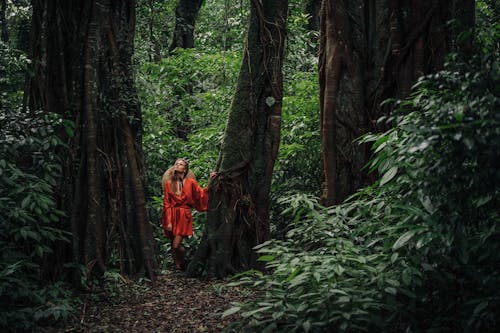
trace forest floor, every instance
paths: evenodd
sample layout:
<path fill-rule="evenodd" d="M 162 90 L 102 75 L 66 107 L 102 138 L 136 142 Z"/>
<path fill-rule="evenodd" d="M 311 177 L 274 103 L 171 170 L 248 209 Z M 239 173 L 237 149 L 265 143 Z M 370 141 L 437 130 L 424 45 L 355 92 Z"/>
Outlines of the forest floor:
<path fill-rule="evenodd" d="M 100 295 L 84 298 L 79 312 L 65 327 L 51 329 L 50 332 L 157 332 L 180 333 L 204 333 L 221 332 L 226 325 L 237 319 L 237 314 L 221 318 L 223 312 L 231 307 L 231 302 L 241 302 L 251 296 L 250 292 L 240 287 L 228 287 L 226 281 L 189 278 L 184 275 L 167 271 L 158 278 L 157 287 L 140 287 L 134 285 L 115 291 L 106 291 Z"/>

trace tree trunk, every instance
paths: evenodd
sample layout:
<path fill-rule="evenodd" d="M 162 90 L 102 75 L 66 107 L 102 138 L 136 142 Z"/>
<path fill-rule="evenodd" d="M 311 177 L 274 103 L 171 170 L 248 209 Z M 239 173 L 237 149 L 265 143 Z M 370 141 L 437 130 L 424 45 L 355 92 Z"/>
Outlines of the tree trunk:
<path fill-rule="evenodd" d="M 218 163 L 218 176 L 213 180 L 209 193 L 209 209 L 206 228 L 199 248 L 188 269 L 189 275 L 195 275 L 204 270 L 208 276 L 221 277 L 254 267 L 256 263 L 256 256 L 253 247 L 269 239 L 269 193 L 272 173 L 279 144 L 280 135 L 282 100 L 282 64 L 287 12 L 287 0 L 271 0 L 263 2 L 252 0 L 251 5 L 251 14 L 246 49 Z"/>
<path fill-rule="evenodd" d="M 405 98 L 418 77 L 438 70 L 442 67 L 445 55 L 452 50 L 452 40 L 457 34 L 470 26 L 474 11 L 466 13 L 455 9 L 475 4 L 473 0 L 439 1 L 394 0 L 370 1 L 323 0 L 322 12 L 319 69 L 322 142 L 323 150 L 323 188 L 322 203 L 327 206 L 340 203 L 357 190 L 373 181 L 372 177 L 360 171 L 370 158 L 369 146 L 352 143 L 356 138 L 368 132 L 373 132 L 383 129 L 376 122 L 379 117 L 390 112 L 389 106 L 380 106 L 381 102 L 388 98 Z M 459 29 L 451 30 L 446 23 L 453 18 L 459 19 L 465 24 Z"/>
<path fill-rule="evenodd" d="M 169 48 L 169 52 L 173 51 L 176 47 L 183 48 L 194 48 L 194 30 L 196 18 L 203 1 L 204 0 L 179 0 L 175 10 L 176 16 L 176 22 L 173 35 L 173 39 L 171 44 Z"/>
<path fill-rule="evenodd" d="M 156 37 L 155 38 L 154 29 L 154 16 L 156 15 L 155 8 L 155 2 L 154 0 L 150 0 L 149 3 L 148 29 L 149 33 L 149 41 L 151 45 L 151 48 L 149 54 L 149 61 L 152 62 L 152 61 L 159 62 L 161 59 L 161 49 L 160 44 Z"/>
<path fill-rule="evenodd" d="M 30 84 L 30 108 L 59 113 L 75 123 L 75 134 L 67 139 L 72 154 L 66 157 L 64 171 L 60 184 L 60 205 L 67 213 L 73 238 L 71 249 L 72 258 L 58 258 L 58 262 L 71 261 L 83 264 L 87 267 L 88 274 L 100 275 L 112 265 L 119 266 L 123 274 L 146 274 L 154 280 L 153 239 L 145 208 L 145 187 L 142 169 L 141 128 L 141 116 L 133 82 L 131 58 L 133 53 L 133 41 L 135 20 L 134 1 L 130 0 L 117 2 L 102 0 L 76 2 L 59 0 L 42 0 L 33 2 L 33 57 L 35 61 L 34 76 Z"/>
<path fill-rule="evenodd" d="M 8 33 L 6 15 L 7 5 L 6 0 L 0 0 L 0 7 L 1 35 L 1 41 L 6 42 L 8 41 Z"/>

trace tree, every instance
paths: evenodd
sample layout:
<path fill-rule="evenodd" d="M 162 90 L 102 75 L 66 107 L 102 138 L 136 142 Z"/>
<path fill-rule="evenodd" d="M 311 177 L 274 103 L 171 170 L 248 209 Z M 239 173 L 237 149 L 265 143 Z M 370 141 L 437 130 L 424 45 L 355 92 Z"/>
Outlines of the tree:
<path fill-rule="evenodd" d="M 212 183 L 209 193 L 209 208 L 206 227 L 199 247 L 193 260 L 188 267 L 188 274 L 194 275 L 199 273 L 199 269 L 205 267 L 207 275 L 220 277 L 253 267 L 257 264 L 253 247 L 269 239 L 269 193 L 272 173 L 278 149 L 280 136 L 282 97 L 282 63 L 288 0 L 259 1 L 253 0 L 251 4 L 251 13 L 246 48 L 222 146 L 217 167 L 219 173 Z"/>
<path fill-rule="evenodd" d="M 194 28 L 197 14 L 204 0 L 179 0 L 175 10 L 176 16 L 176 22 L 174 30 L 172 42 L 169 48 L 170 53 L 177 47 L 184 48 L 194 48 Z"/>
<path fill-rule="evenodd" d="M 171 31 L 173 27 L 173 0 L 136 0 L 136 20 L 135 35 L 137 48 L 135 50 L 135 54 L 136 59 L 143 59 L 147 56 L 149 62 L 159 62 L 168 51 L 168 44 L 171 37 Z"/>
<path fill-rule="evenodd" d="M 0 21 L 1 27 L 0 40 L 4 42 L 8 42 L 8 35 L 7 22 L 6 15 L 7 5 L 6 0 L 0 0 Z"/>
<path fill-rule="evenodd" d="M 322 10 L 319 67 L 321 121 L 324 177 L 322 201 L 326 206 L 339 203 L 363 186 L 374 180 L 361 170 L 369 159 L 370 151 L 366 145 L 358 145 L 352 141 L 366 133 L 382 129 L 376 120 L 390 112 L 389 106 L 381 106 L 381 102 L 388 98 L 403 98 L 408 92 L 419 76 L 434 72 L 442 67 L 446 54 L 452 49 L 454 37 L 469 27 L 473 21 L 474 13 L 474 0 L 440 1 L 367 1 L 324 0 Z M 453 18 L 462 24 L 453 28 L 447 23 Z"/>
<path fill-rule="evenodd" d="M 154 280 L 153 241 L 147 216 L 142 167 L 141 130 L 141 115 L 133 82 L 131 62 L 133 47 L 135 4 L 133 0 L 114 2 L 107 0 L 82 1 L 78 2 L 58 0 L 40 0 L 33 3 L 32 57 L 34 61 L 34 75 L 30 84 L 29 106 L 31 110 L 40 109 L 57 113 L 74 122 L 74 135 L 66 137 L 72 153 L 65 158 L 66 162 L 60 182 L 60 206 L 67 214 L 73 238 L 70 258 L 56 258 L 57 263 L 71 261 L 85 265 L 88 273 L 99 275 L 108 269 L 113 256 L 122 273 L 133 274 L 145 272 Z"/>

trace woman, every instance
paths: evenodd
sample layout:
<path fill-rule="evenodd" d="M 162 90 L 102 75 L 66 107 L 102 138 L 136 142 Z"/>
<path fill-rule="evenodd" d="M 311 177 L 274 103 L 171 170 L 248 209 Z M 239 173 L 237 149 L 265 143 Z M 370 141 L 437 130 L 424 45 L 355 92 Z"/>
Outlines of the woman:
<path fill-rule="evenodd" d="M 171 250 L 176 270 L 185 270 L 185 255 L 186 251 L 182 244 L 183 237 L 188 237 L 193 235 L 191 208 L 195 208 L 199 211 L 206 211 L 208 208 L 208 196 L 207 189 L 204 189 L 199 186 L 192 171 L 190 171 L 188 163 L 185 159 L 179 158 L 172 167 L 165 172 L 162 178 L 162 185 L 164 193 L 162 220 L 162 225 L 165 236 L 169 237 L 171 241 Z M 211 179 L 217 173 L 213 172 L 210 175 Z"/>

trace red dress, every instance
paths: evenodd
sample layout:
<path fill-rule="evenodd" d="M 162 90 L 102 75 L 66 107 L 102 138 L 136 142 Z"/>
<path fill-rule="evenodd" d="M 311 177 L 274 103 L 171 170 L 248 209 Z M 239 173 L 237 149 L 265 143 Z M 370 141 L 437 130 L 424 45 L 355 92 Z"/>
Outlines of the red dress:
<path fill-rule="evenodd" d="M 193 235 L 191 207 L 199 211 L 206 211 L 208 208 L 208 196 L 207 189 L 204 189 L 199 186 L 195 179 L 191 178 L 186 178 L 180 195 L 176 195 L 172 190 L 170 181 L 166 181 L 164 188 L 164 194 L 162 218 L 162 224 L 165 236 L 169 237 L 171 240 L 175 236 L 191 236 Z M 166 230 L 167 224 L 172 224 L 172 231 L 170 232 Z"/>

